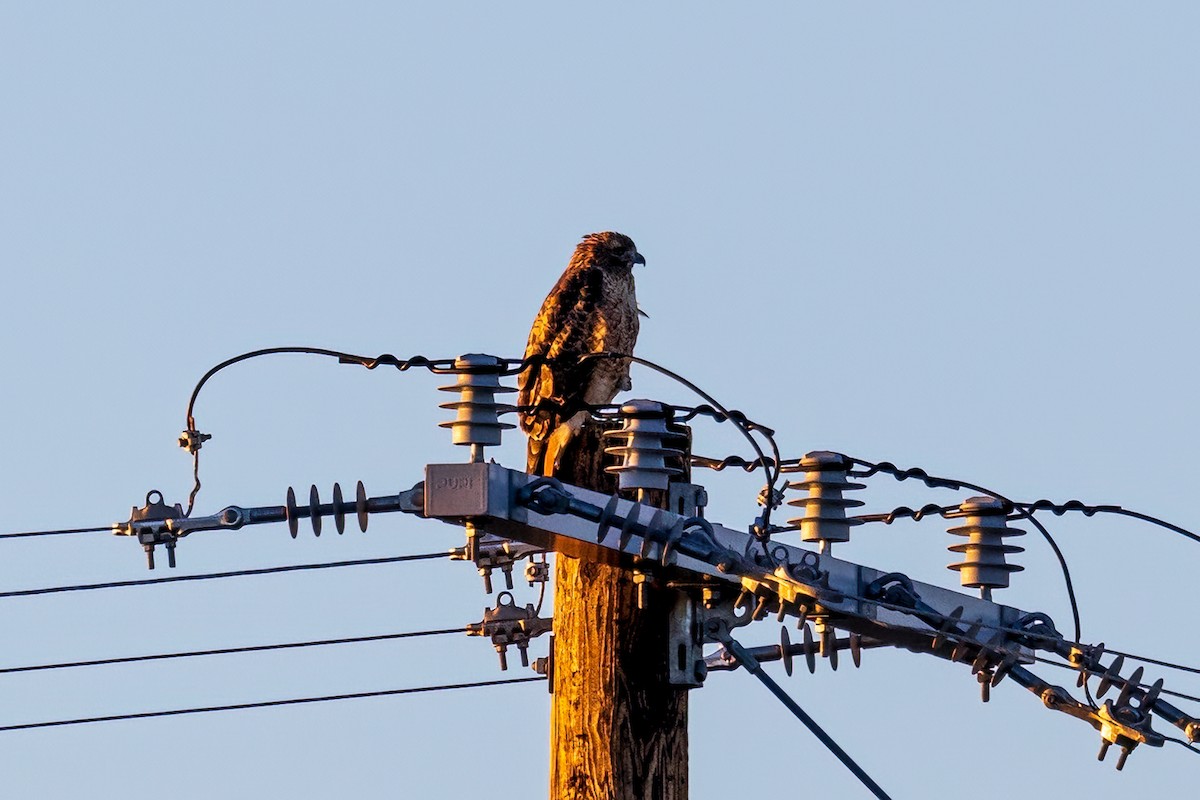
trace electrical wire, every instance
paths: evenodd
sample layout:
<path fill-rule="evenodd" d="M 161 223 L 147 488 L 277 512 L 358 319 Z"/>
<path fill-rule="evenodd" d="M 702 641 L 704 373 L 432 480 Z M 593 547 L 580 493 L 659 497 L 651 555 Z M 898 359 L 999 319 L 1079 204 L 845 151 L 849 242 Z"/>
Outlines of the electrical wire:
<path fill-rule="evenodd" d="M 1089 517 L 1099 513 L 1121 515 L 1147 522 L 1178 534 L 1193 541 L 1200 542 L 1200 535 L 1182 527 L 1153 516 L 1139 512 L 1126 509 L 1117 505 L 1087 505 L 1079 501 L 1073 500 L 1058 504 L 1044 499 L 1029 503 L 1016 503 L 1017 506 L 1034 512 L 1038 511 L 1047 510 L 1059 517 L 1068 512 L 1080 512 Z"/>
<path fill-rule="evenodd" d="M 194 387 L 187 405 L 185 434 L 180 443 L 191 452 L 193 459 L 193 485 L 184 516 L 190 516 L 202 484 L 199 475 L 199 453 L 204 437 L 197 429 L 194 416 L 195 405 L 202 388 L 214 375 L 231 366 L 251 359 L 270 355 L 289 354 L 319 355 L 338 359 L 339 363 L 354 364 L 370 369 L 385 365 L 393 366 L 402 371 L 415 367 L 424 367 L 436 373 L 451 373 L 457 371 L 455 359 L 429 359 L 421 355 L 401 360 L 388 353 L 372 358 L 330 349 L 304 346 L 285 346 L 254 350 L 226 359 L 205 372 Z M 731 412 L 692 382 L 675 372 L 647 359 L 608 351 L 582 355 L 580 362 L 595 359 L 624 359 L 647 367 L 680 383 L 701 397 L 725 418 L 733 422 L 747 439 L 763 464 L 767 479 L 763 497 L 764 510 L 755 536 L 765 544 L 771 533 L 770 518 L 780 472 L 781 455 L 771 429 L 752 422 L 738 412 Z M 495 368 L 502 375 L 518 374 L 533 366 L 546 363 L 545 356 L 534 356 L 526 359 L 501 358 Z M 775 461 L 769 461 L 754 436 L 757 431 L 769 443 Z"/>
<path fill-rule="evenodd" d="M 1168 741 L 1175 743 L 1183 747 L 1190 752 L 1194 754 L 1200 755 L 1200 748 L 1198 748 L 1193 744 L 1174 736 L 1164 736 L 1163 738 Z"/>
<path fill-rule="evenodd" d="M 978 621 L 980 628 L 1023 637 L 1053 642 L 1061 641 L 1080 649 L 1089 649 L 1089 645 L 1064 638 L 1044 635 L 1022 629 Z M 1200 669 L 1130 653 L 1105 647 L 1104 652 L 1165 667 L 1193 673 L 1200 673 Z M 846 594 L 846 598 L 903 613 L 913 613 L 911 608 L 876 598 L 868 598 L 860 595 Z M 1009 649 L 956 634 L 953 638 L 971 643 L 977 647 L 1001 653 L 1010 653 Z M 1032 657 L 1038 662 L 1070 669 L 1078 674 L 1080 667 L 1036 655 Z M 1162 688 L 1159 693 L 1200 703 L 1200 697 Z M 960 620 L 952 616 L 935 611 L 923 611 L 922 614 L 958 624 Z M 1083 683 L 1085 698 L 1095 711 L 1098 707 L 1091 695 L 1089 684 Z M 1098 677 L 1104 675 L 1104 670 L 1087 669 L 1088 673 Z M 1151 688 L 1147 683 L 1137 683 L 1143 690 Z M 1123 682 L 1132 683 L 1122 677 Z"/>
<path fill-rule="evenodd" d="M 1045 657 L 1034 655 L 1034 660 L 1040 663 L 1079 673 L 1079 668 L 1069 663 Z M 1164 688 L 1160 688 L 1158 693 L 1194 702 L 1200 703 L 1200 697 Z M 1143 690 L 1153 689 L 1152 685 L 1144 682 L 1136 683 L 1125 681 L 1134 685 Z M 1088 670 L 1090 675 L 1099 676 L 1104 674 L 1104 670 Z"/>
<path fill-rule="evenodd" d="M 339 351 L 320 348 L 297 346 L 265 348 L 247 352 L 222 361 L 205 372 L 194 387 L 187 404 L 185 433 L 199 437 L 194 417 L 194 410 L 200 391 L 211 378 L 224 369 L 247 360 L 270 355 L 291 354 L 317 355 L 339 359 L 340 363 L 352 362 L 360 363 L 364 361 L 363 357 Z M 185 516 L 190 516 L 201 485 L 199 474 L 199 453 L 201 441 L 198 437 L 189 448 L 193 458 L 193 487 L 189 495 Z"/>
<path fill-rule="evenodd" d="M 545 681 L 545 677 L 526 677 L 485 681 L 339 694 L 212 706 L 119 714 L 29 723 L 0 726 L 0 732 L 4 732 L 128 720 L 242 710 L 390 696 L 450 690 L 476 688 Z"/>
<path fill-rule="evenodd" d="M 152 654 L 12 667 L 0 667 L 0 674 L 41 671 L 131 663 L 162 660 L 303 648 L 383 641 L 466 633 L 466 627 L 441 629 L 293 642 Z"/>
<path fill-rule="evenodd" d="M 650 360 L 626 354 L 603 351 L 584 355 L 580 360 L 601 359 L 625 359 L 653 370 L 679 383 L 695 393 L 734 423 L 749 443 L 763 465 L 766 478 L 760 528 L 752 534 L 765 545 L 771 535 L 770 516 L 773 507 L 773 498 L 778 491 L 776 484 L 779 480 L 781 456 L 771 430 L 762 426 L 751 426 L 743 415 L 736 416 L 700 387 L 682 376 Z M 756 430 L 762 434 L 771 447 L 774 458 L 771 462 L 753 435 Z M 773 561 L 773 557 L 768 553 L 767 558 Z M 764 546 L 764 551 L 770 550 Z"/>
<path fill-rule="evenodd" d="M 993 497 L 1015 509 L 1035 527 L 1050 546 L 1060 566 L 1067 592 L 1074 628 L 1074 637 L 1076 641 L 1082 640 L 1080 613 L 1073 582 L 1065 557 L 1054 538 L 1040 521 L 1035 518 L 1032 510 L 1021 508 L 1006 497 L 994 491 L 981 486 L 963 481 L 933 476 L 919 468 L 901 469 L 889 462 L 872 462 L 839 453 L 850 462 L 866 467 L 866 472 L 849 472 L 855 477 L 869 477 L 880 472 L 887 474 L 901 482 L 911 478 L 918 480 L 931 488 L 944 488 L 956 491 L 967 489 Z"/>
<path fill-rule="evenodd" d="M 112 532 L 112 525 L 105 525 L 105 526 L 65 529 L 47 530 L 20 532 L 0 533 L 0 539 L 8 539 L 63 535 L 98 532 Z"/>
<path fill-rule="evenodd" d="M 317 355 L 339 359 L 339 363 L 355 363 L 374 368 L 367 364 L 378 364 L 378 360 L 330 349 L 304 346 L 283 346 L 281 347 L 263 348 L 243 353 L 225 360 L 209 369 L 199 380 L 193 389 L 188 402 L 186 414 L 189 429 L 194 429 L 194 409 L 199 393 L 207 382 L 219 372 L 229 367 L 247 360 L 270 355 L 289 354 Z M 425 359 L 421 360 L 427 363 L 435 363 Z"/>
<path fill-rule="evenodd" d="M 785 690 L 767 674 L 760 664 L 742 646 L 732 639 L 726 639 L 724 643 L 730 654 L 737 658 L 748 671 L 760 680 L 776 698 L 780 700 L 810 731 L 828 749 L 880 800 L 890 800 L 889 796 L 820 726 L 812 717 L 807 714 Z"/>
<path fill-rule="evenodd" d="M 547 580 L 543 580 L 539 582 L 539 592 L 534 614 L 535 617 L 540 616 L 545 598 L 546 594 L 546 587 L 550 577 L 547 574 Z M 541 564 L 547 564 L 548 562 L 546 553 L 541 553 Z"/>
<path fill-rule="evenodd" d="M 48 587 L 0 592 L 0 599 L 92 590 L 135 587 L 162 584 L 292 572 L 416 561 L 449 557 L 448 551 L 422 554 L 281 566 L 221 572 L 86 584 Z"/>
<path fill-rule="evenodd" d="M 199 451 L 204 440 L 208 438 L 197 430 L 194 415 L 194 409 L 200 392 L 205 384 L 217 373 L 231 366 L 251 359 L 270 355 L 291 354 L 315 355 L 339 359 L 340 364 L 355 364 L 372 370 L 383 365 L 393 366 L 402 372 L 418 366 L 439 374 L 455 372 L 455 359 L 430 359 L 419 355 L 401 360 L 390 354 L 383 354 L 373 358 L 330 349 L 304 346 L 284 346 L 249 351 L 225 360 L 211 368 L 202 376 L 193 389 L 187 405 L 185 436 L 180 438 L 180 444 L 191 452 L 193 459 L 193 487 L 189 494 L 188 503 L 184 516 L 190 516 L 201 485 L 199 474 Z M 501 359 L 505 370 L 510 369 L 510 360 Z"/>
<path fill-rule="evenodd" d="M 1130 659 L 1194 674 L 1200 674 L 1200 668 L 1189 666 L 1145 656 L 1138 655 L 1118 650 L 1105 647 L 1105 652 Z"/>

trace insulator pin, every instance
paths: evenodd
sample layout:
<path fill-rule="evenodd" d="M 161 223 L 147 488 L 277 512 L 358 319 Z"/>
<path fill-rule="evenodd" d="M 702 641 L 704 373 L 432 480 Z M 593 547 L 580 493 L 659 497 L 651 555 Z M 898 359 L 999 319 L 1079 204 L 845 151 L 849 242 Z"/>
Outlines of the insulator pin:
<path fill-rule="evenodd" d="M 948 547 L 951 552 L 964 554 L 964 561 L 948 565 L 949 569 L 959 572 L 962 586 L 980 589 L 984 597 L 988 598 L 992 589 L 1009 587 L 1009 573 L 1023 570 L 1023 566 L 1007 563 L 1006 554 L 1023 552 L 1024 548 L 1003 543 L 1004 538 L 1024 535 L 1024 531 L 1007 526 L 1007 510 L 1003 501 L 990 497 L 972 497 L 964 501 L 953 515 L 964 517 L 965 524 L 948 530 L 951 535 L 967 537 L 967 542 Z"/>
<path fill-rule="evenodd" d="M 671 476 L 679 474 L 681 470 L 667 464 L 667 458 L 681 458 L 683 451 L 665 446 L 666 440 L 672 435 L 668 428 L 670 411 L 664 404 L 649 400 L 633 400 L 624 404 L 619 411 L 624 421 L 621 430 L 605 432 L 604 437 L 621 440 L 621 444 L 605 448 L 605 452 L 616 455 L 621 461 L 620 465 L 607 467 L 605 471 L 618 474 L 618 485 L 620 490 L 667 490 Z"/>
<path fill-rule="evenodd" d="M 814 451 L 804 455 L 798 467 L 805 473 L 802 481 L 788 482 L 788 488 L 806 490 L 809 496 L 789 501 L 787 505 L 804 507 L 804 516 L 789 520 L 789 524 L 799 527 L 802 541 L 820 543 L 823 553 L 834 542 L 845 542 L 849 540 L 851 527 L 861 524 L 860 520 L 847 518 L 845 509 L 862 506 L 862 500 L 844 498 L 844 492 L 866 488 L 863 484 L 847 481 L 847 475 L 850 465 L 842 455 L 826 451 Z"/>
<path fill-rule="evenodd" d="M 458 392 L 461 397 L 456 401 L 439 404 L 439 408 L 456 410 L 455 420 L 439 423 L 439 427 L 451 428 L 453 444 L 470 446 L 472 462 L 483 461 L 482 447 L 500 445 L 502 430 L 514 428 L 513 424 L 499 422 L 499 413 L 516 410 L 513 406 L 496 403 L 495 395 L 516 392 L 513 388 L 500 385 L 499 374 L 503 368 L 503 362 L 498 357 L 481 354 L 465 354 L 456 359 L 457 380 L 454 385 L 439 387 L 439 391 Z"/>

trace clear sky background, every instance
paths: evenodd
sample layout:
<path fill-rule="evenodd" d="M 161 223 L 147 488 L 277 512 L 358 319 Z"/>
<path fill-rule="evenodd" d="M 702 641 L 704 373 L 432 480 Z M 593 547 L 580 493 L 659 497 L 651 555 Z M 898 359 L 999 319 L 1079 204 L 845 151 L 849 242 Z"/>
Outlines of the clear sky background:
<path fill-rule="evenodd" d="M 207 367 L 247 349 L 294 344 L 403 355 L 520 354 L 531 319 L 583 233 L 611 228 L 631 234 L 650 263 L 636 275 L 645 319 L 638 349 L 777 430 L 786 456 L 826 448 L 972 480 L 1019 498 L 1118 503 L 1195 528 L 1198 255 L 1200 14 L 1191 3 L 805 4 L 641 6 L 321 4 L 265 3 L 6 3 L 0 11 L 0 243 L 5 308 L 0 317 L 0 495 L 6 532 L 124 521 L 152 487 L 185 503 L 191 462 L 175 443 L 191 388 Z M 543 797 L 546 787 L 549 696 L 536 685 L 0 734 L 6 797 Z M 894 797 L 1172 794 L 1195 782 L 1200 760 L 1176 746 L 1135 752 L 1123 774 L 1095 761 L 1098 735 L 1006 681 L 983 706 L 968 669 L 908 653 L 870 651 L 862 667 L 793 678 L 784 685 Z M 469 564 L 432 562 L 0 601 L 0 666 L 458 626 L 478 620 L 489 601 Z M 195 410 L 206 444 L 197 511 L 282 502 L 286 488 L 364 483 L 376 495 L 411 487 L 427 463 L 465 458 L 439 427 L 442 378 L 287 356 L 236 366 L 213 379 Z M 502 678 L 487 642 L 455 637 L 0 677 L 0 724 Z M 1048 517 L 1076 576 L 1086 640 L 1200 666 L 1194 604 L 1200 546 L 1131 520 Z M 746 673 L 720 673 L 691 695 L 692 798 L 717 798 L 750 791 L 860 798 L 867 793 Z M 400 515 L 375 517 L 368 532 L 290 539 L 283 525 L 193 536 L 180 544 L 177 574 L 424 552 L 459 545 L 459 529 Z M 0 542 L 0 590 L 148 577 L 136 542 L 98 534 Z M 954 588 L 944 520 L 859 528 L 841 556 Z M 1071 623 L 1061 577 L 1045 543 L 1028 535 L 1022 571 L 996 599 Z M 738 528 L 752 521 L 757 479 L 704 472 L 712 518 Z M 956 497 L 879 477 L 862 496 L 870 512 Z M 731 430 L 697 424 L 698 454 L 747 453 Z M 634 396 L 693 403 L 686 390 L 636 370 Z M 1149 669 L 1175 689 L 1200 695 L 1197 676 Z M 519 467 L 524 443 L 513 434 L 494 456 Z M 765 621 L 742 637 L 750 644 L 773 642 L 778 628 Z M 1071 686 L 1072 675 L 1040 666 L 1043 677 Z"/>

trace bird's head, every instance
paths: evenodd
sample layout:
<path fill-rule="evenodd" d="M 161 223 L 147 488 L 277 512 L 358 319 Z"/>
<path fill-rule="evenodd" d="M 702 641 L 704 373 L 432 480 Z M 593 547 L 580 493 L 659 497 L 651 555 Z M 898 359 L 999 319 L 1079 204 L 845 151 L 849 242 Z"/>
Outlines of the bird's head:
<path fill-rule="evenodd" d="M 585 236 L 577 248 L 577 255 L 590 256 L 590 262 L 607 268 L 631 269 L 636 264 L 646 264 L 645 258 L 637 251 L 636 246 L 630 237 L 617 232 L 607 231 L 589 234 Z"/>

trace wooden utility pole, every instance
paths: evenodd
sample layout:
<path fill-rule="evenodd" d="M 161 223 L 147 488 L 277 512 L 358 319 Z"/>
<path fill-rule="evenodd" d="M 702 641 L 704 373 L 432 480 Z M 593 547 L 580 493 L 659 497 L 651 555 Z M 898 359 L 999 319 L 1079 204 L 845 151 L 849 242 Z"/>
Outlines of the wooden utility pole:
<path fill-rule="evenodd" d="M 686 800 L 688 791 L 687 689 L 668 684 L 668 618 L 674 599 L 673 590 L 648 586 L 645 607 L 639 610 L 633 570 L 558 555 L 555 568 L 553 695 L 551 715 L 550 800 Z M 600 424 L 589 423 L 565 450 L 557 477 L 570 484 L 611 494 L 616 491 L 616 478 L 602 470 L 606 463 Z M 647 502 L 666 507 L 666 492 L 655 492 L 660 498 L 647 498 Z"/>

